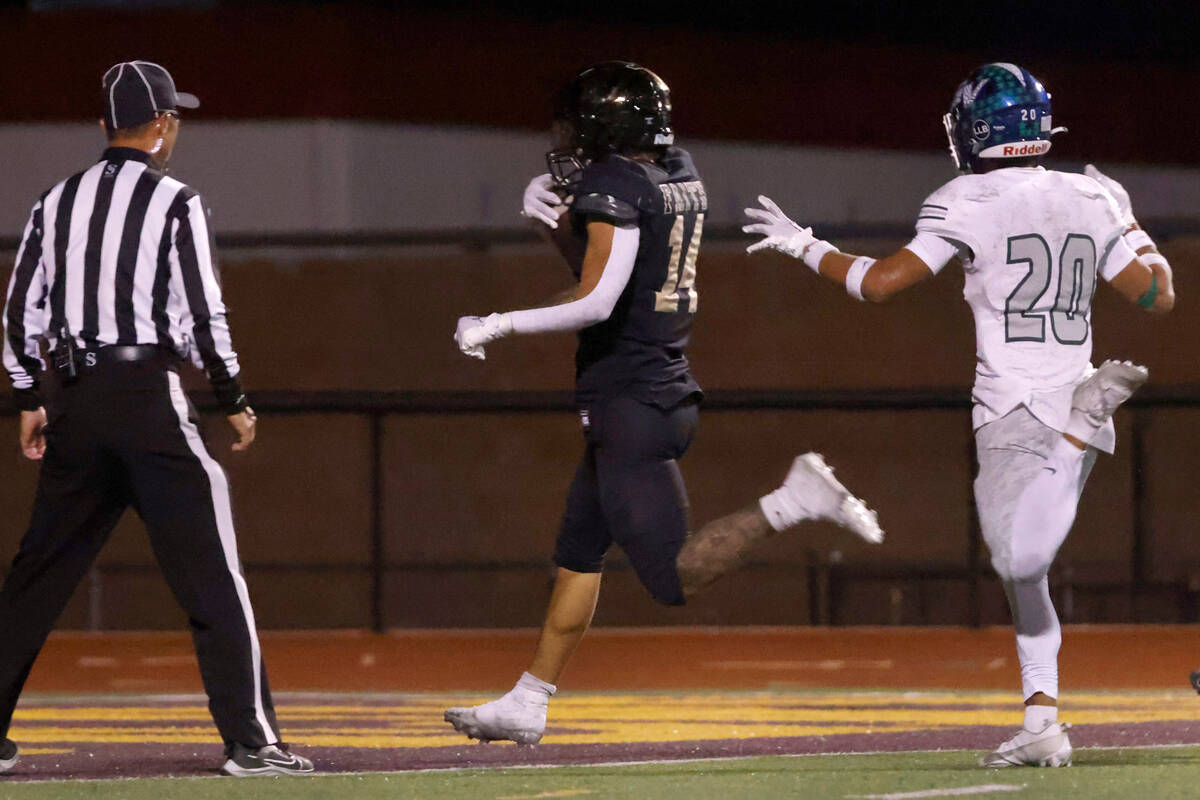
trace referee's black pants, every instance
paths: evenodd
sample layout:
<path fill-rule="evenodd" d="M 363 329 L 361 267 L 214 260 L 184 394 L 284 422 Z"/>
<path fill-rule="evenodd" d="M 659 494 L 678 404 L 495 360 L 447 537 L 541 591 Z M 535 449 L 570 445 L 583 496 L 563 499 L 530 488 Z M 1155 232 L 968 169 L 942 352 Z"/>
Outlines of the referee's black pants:
<path fill-rule="evenodd" d="M 46 447 L 30 523 L 0 594 L 0 737 L 7 734 L 17 700 L 36 657 L 60 613 L 126 508 L 132 506 L 144 520 L 155 556 L 176 599 L 187 613 L 210 710 L 227 748 L 233 741 L 254 748 L 280 741 L 246 584 L 237 553 L 226 474 L 208 453 L 196 427 L 196 418 L 173 368 L 157 361 L 109 363 L 88 370 L 47 404 Z"/>

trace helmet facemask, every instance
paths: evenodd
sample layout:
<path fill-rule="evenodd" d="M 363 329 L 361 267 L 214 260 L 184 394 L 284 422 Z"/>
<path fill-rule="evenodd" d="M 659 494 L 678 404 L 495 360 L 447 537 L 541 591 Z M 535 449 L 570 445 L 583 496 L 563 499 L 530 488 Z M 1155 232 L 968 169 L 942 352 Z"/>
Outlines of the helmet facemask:
<path fill-rule="evenodd" d="M 942 119 L 948 142 L 950 154 L 955 164 L 956 169 L 961 173 L 970 173 L 970 167 L 960 152 L 956 137 L 956 132 L 959 110 L 956 104 L 952 110 L 943 115 Z"/>
<path fill-rule="evenodd" d="M 593 159 L 584 157 L 583 148 L 579 146 L 576 128 L 569 118 L 556 118 L 552 126 L 552 149 L 545 154 L 547 169 L 556 186 L 566 187 L 577 181 L 583 169 Z"/>

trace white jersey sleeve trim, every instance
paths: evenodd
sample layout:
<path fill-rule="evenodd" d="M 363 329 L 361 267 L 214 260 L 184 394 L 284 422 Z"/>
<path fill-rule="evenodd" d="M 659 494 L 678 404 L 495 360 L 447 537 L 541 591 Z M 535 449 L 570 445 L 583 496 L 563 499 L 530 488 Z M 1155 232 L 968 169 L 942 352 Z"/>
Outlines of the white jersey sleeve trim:
<path fill-rule="evenodd" d="M 918 257 L 934 274 L 938 274 L 959 252 L 958 244 L 940 235 L 926 231 L 920 231 L 915 238 L 904 247 Z"/>
<path fill-rule="evenodd" d="M 607 320 L 630 279 L 638 251 L 640 235 L 638 227 L 615 227 L 611 249 L 600 280 L 594 289 L 586 296 L 570 302 L 554 306 L 509 312 L 508 316 L 514 333 L 527 334 L 558 331 L 574 331 Z"/>
<path fill-rule="evenodd" d="M 1111 241 L 1101 257 L 1098 273 L 1106 282 L 1110 282 L 1133 261 L 1137 258 L 1137 254 L 1127 243 L 1124 236 L 1118 234 Z"/>

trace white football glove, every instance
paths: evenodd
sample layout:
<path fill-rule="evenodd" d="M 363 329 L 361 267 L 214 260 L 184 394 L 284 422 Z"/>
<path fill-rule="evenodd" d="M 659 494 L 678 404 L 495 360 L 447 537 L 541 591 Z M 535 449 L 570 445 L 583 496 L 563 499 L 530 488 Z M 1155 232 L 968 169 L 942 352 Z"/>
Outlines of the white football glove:
<path fill-rule="evenodd" d="M 486 356 L 483 346 L 512 332 L 512 324 L 508 314 L 493 313 L 485 318 L 474 316 L 465 316 L 458 319 L 454 339 L 461 352 L 471 357 L 484 360 Z"/>
<path fill-rule="evenodd" d="M 557 229 L 558 225 L 557 219 L 563 214 L 567 207 L 562 198 L 552 190 L 554 183 L 549 172 L 536 177 L 531 180 L 524 191 L 523 200 L 522 216 L 538 220 L 542 222 L 552 229 Z"/>
<path fill-rule="evenodd" d="M 817 240 L 812 234 L 811 228 L 803 228 L 787 217 L 777 205 L 767 197 L 761 195 L 757 197 L 763 208 L 748 208 L 744 210 L 745 215 L 759 222 L 743 226 L 743 232 L 763 235 L 765 238 L 747 247 L 747 252 L 752 253 L 765 249 L 774 249 L 796 258 L 802 258 L 805 250 Z"/>
<path fill-rule="evenodd" d="M 1136 223 L 1131 207 L 1131 203 L 1128 193 L 1120 183 L 1104 174 L 1092 164 L 1086 164 L 1084 171 L 1087 176 L 1097 181 L 1113 198 L 1117 203 L 1122 222 L 1127 227 Z"/>

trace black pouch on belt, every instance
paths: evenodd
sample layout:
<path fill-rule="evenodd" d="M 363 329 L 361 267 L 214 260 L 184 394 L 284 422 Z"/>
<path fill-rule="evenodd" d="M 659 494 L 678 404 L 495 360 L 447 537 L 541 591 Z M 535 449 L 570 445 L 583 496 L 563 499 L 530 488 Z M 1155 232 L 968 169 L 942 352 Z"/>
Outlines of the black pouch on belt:
<path fill-rule="evenodd" d="M 51 353 L 52 363 L 55 370 L 64 384 L 73 383 L 78 377 L 75 342 L 68 328 L 64 326 Z"/>

